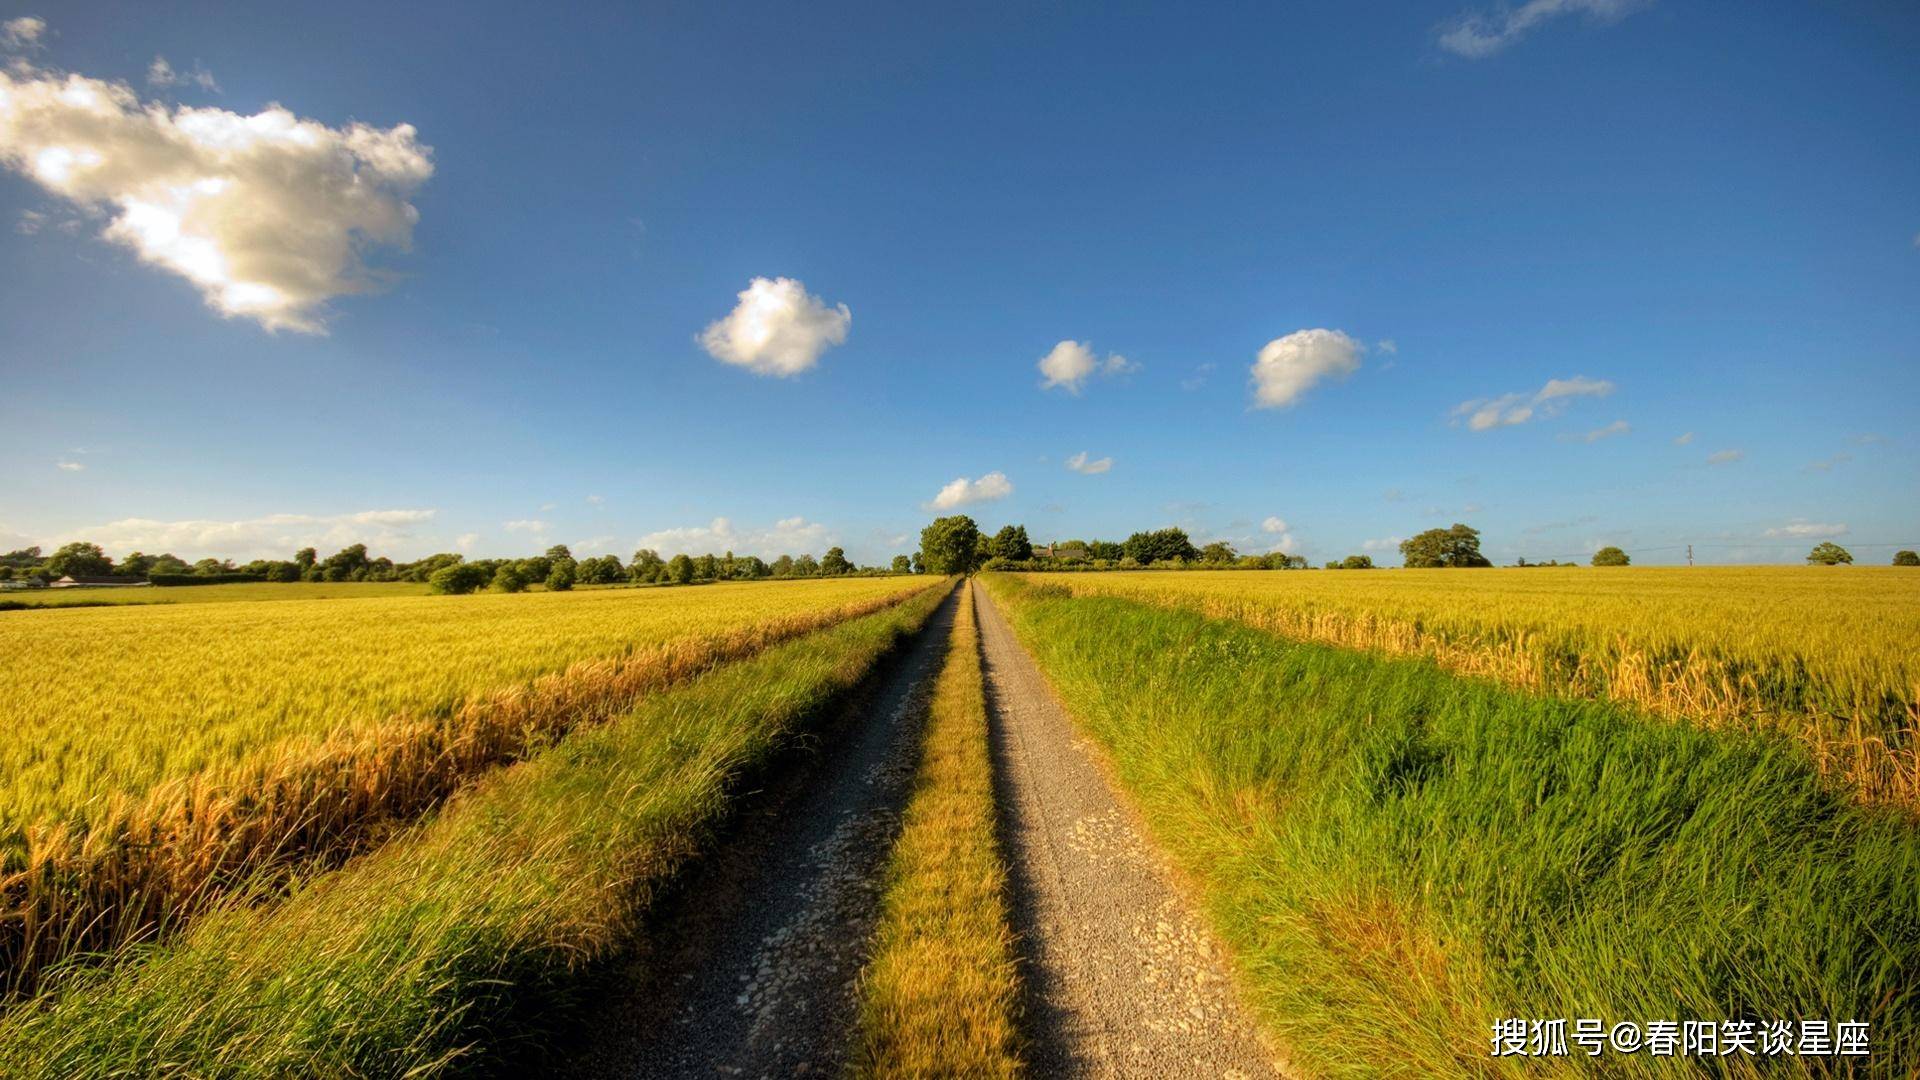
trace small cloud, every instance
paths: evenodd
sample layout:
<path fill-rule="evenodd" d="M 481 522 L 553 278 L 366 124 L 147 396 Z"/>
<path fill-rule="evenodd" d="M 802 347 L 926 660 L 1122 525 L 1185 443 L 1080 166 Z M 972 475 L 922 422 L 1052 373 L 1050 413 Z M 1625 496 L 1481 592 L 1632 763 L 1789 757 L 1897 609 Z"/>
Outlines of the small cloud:
<path fill-rule="evenodd" d="M 1796 518 L 1786 525 L 1767 529 L 1763 535 L 1769 538 L 1814 539 L 1830 539 L 1845 535 L 1849 530 L 1845 523 L 1822 523 L 1812 522 L 1802 518 Z"/>
<path fill-rule="evenodd" d="M 1300 330 L 1273 340 L 1263 346 L 1250 370 L 1255 391 L 1254 408 L 1280 408 L 1292 406 L 1314 385 L 1327 378 L 1344 379 L 1359 369 L 1362 346 L 1342 331 L 1317 328 Z"/>
<path fill-rule="evenodd" d="M 738 303 L 728 315 L 710 324 L 696 339 L 712 358 L 762 375 L 788 377 L 812 369 L 826 349 L 845 343 L 851 323 L 850 311 L 844 303 L 829 308 L 820 298 L 807 292 L 801 281 L 783 277 L 772 279 L 757 277 L 738 295 Z"/>
<path fill-rule="evenodd" d="M 1874 445 L 1883 444 L 1888 441 L 1884 435 L 1877 433 L 1863 433 L 1854 436 L 1851 441 L 1857 445 Z"/>
<path fill-rule="evenodd" d="M 1179 386 L 1184 391 L 1192 391 L 1198 389 L 1206 383 L 1209 374 L 1214 370 L 1216 365 L 1212 362 L 1207 362 L 1196 365 L 1191 375 L 1180 380 Z"/>
<path fill-rule="evenodd" d="M 1260 528 L 1270 541 L 1269 552 L 1285 552 L 1296 547 L 1296 539 L 1286 521 L 1278 516 L 1269 516 L 1261 522 Z"/>
<path fill-rule="evenodd" d="M 156 55 L 148 69 L 146 78 L 148 85 L 157 89 L 163 89 L 185 84 L 195 85 L 207 92 L 217 93 L 220 89 L 212 74 L 197 62 L 191 72 L 183 73 L 177 72 L 163 56 Z"/>
<path fill-rule="evenodd" d="M 1852 455 L 1844 452 L 1838 452 L 1824 459 L 1809 463 L 1804 469 L 1809 472 L 1830 472 L 1836 467 L 1852 460 Z"/>
<path fill-rule="evenodd" d="M 1574 14 L 1584 14 L 1593 22 L 1605 24 L 1617 21 L 1645 4 L 1648 0 L 1530 0 L 1517 7 L 1503 7 L 1494 11 L 1464 12 L 1440 32 L 1437 43 L 1441 49 L 1467 59 L 1482 59 L 1496 54 L 1516 43 L 1538 26 L 1557 18 Z"/>
<path fill-rule="evenodd" d="M 1452 413 L 1456 426 L 1464 416 L 1468 429 L 1478 432 L 1506 426 L 1515 426 L 1536 419 L 1552 418 L 1562 412 L 1570 399 L 1585 396 L 1606 396 L 1615 389 L 1611 381 L 1575 376 L 1567 379 L 1550 379 L 1540 390 L 1530 393 L 1508 393 L 1495 398 L 1468 400 L 1455 407 Z"/>
<path fill-rule="evenodd" d="M 1467 503 L 1462 508 L 1462 512 L 1466 514 L 1478 513 L 1484 510 L 1483 504 L 1475 503 Z"/>
<path fill-rule="evenodd" d="M 1094 475 L 1108 472 L 1112 466 L 1113 462 L 1112 457 L 1105 457 L 1095 460 L 1090 460 L 1087 452 L 1082 451 L 1068 458 L 1065 466 L 1070 470 L 1086 475 Z"/>
<path fill-rule="evenodd" d="M 1612 437 L 1625 434 L 1631 431 L 1631 425 L 1626 421 L 1621 419 L 1599 428 L 1578 434 L 1563 433 L 1557 437 L 1562 441 L 1579 442 L 1590 444 Z"/>
<path fill-rule="evenodd" d="M 57 468 L 63 471 L 76 472 L 85 471 L 86 465 L 79 462 L 62 460 L 56 463 Z"/>
<path fill-rule="evenodd" d="M 1094 375 L 1109 377 L 1137 372 L 1141 366 L 1116 352 L 1101 360 L 1088 343 L 1062 339 L 1035 365 L 1043 376 L 1042 390 L 1062 387 L 1075 396 L 1082 390 L 1087 380 Z"/>
<path fill-rule="evenodd" d="M 1397 355 L 1397 342 L 1393 339 L 1381 339 L 1376 344 L 1376 348 L 1381 352 L 1388 355 Z"/>
<path fill-rule="evenodd" d="M 30 209 L 22 210 L 15 230 L 22 235 L 34 235 L 40 232 L 49 219 L 46 214 Z"/>
<path fill-rule="evenodd" d="M 1691 444 L 1695 438 L 1695 432 L 1689 431 L 1675 437 L 1672 441 L 1673 445 L 1680 446 L 1685 446 Z"/>
<path fill-rule="evenodd" d="M 590 505 L 602 505 L 605 501 L 603 496 L 596 494 L 590 494 L 585 497 L 585 502 Z"/>
<path fill-rule="evenodd" d="M 1385 501 L 1392 502 L 1401 502 L 1406 500 L 1408 496 L 1405 492 L 1397 488 L 1389 488 L 1382 493 L 1382 497 Z"/>
<path fill-rule="evenodd" d="M 47 25 L 43 19 L 33 16 L 22 16 L 0 23 L 0 45 L 10 49 L 23 50 L 39 47 L 41 39 L 45 33 Z"/>
<path fill-rule="evenodd" d="M 636 547 L 657 550 L 661 555 L 719 553 L 730 550 L 740 554 L 755 554 L 770 558 L 782 553 L 819 552 L 832 543 L 834 535 L 825 525 L 799 516 L 779 519 L 767 529 L 741 529 L 728 517 L 715 517 L 708 525 L 672 528 L 649 533 L 639 538 Z"/>
<path fill-rule="evenodd" d="M 993 471 L 975 480 L 969 480 L 965 477 L 957 478 L 942 487 L 928 505 L 932 509 L 950 509 L 974 503 L 999 500 L 1012 494 L 1013 486 L 1003 472 Z"/>
<path fill-rule="evenodd" d="M 1381 538 L 1369 539 L 1362 541 L 1362 550 L 1367 552 L 1386 551 L 1395 551 L 1403 541 L 1404 537 L 1394 536 Z"/>
<path fill-rule="evenodd" d="M 458 535 L 454 542 L 456 547 L 463 552 L 470 551 L 480 538 L 478 533 L 469 532 Z"/>
<path fill-rule="evenodd" d="M 504 522 L 502 527 L 507 531 L 512 532 L 525 533 L 537 536 L 546 533 L 550 527 L 550 523 L 537 519 L 521 519 Z"/>
<path fill-rule="evenodd" d="M 610 535 L 602 535 L 576 541 L 569 546 L 570 550 L 579 555 L 587 555 L 596 551 L 606 552 L 610 550 L 615 538 Z"/>
<path fill-rule="evenodd" d="M 1711 453 L 1706 460 L 1711 465 L 1729 464 L 1740 461 L 1744 458 L 1744 451 L 1737 449 L 1724 449 Z"/>

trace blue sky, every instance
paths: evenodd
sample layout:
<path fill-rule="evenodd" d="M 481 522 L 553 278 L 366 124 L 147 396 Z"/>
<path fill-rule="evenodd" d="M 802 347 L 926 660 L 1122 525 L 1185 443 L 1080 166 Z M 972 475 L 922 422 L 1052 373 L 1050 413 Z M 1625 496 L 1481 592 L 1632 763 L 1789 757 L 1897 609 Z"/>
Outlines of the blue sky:
<path fill-rule="evenodd" d="M 1203 538 L 1330 559 L 1458 520 L 1478 526 L 1497 561 L 1576 557 L 1613 542 L 1650 561 L 1789 561 L 1828 536 L 1875 563 L 1920 540 L 1920 142 L 1920 13 L 1909 4 L 1754 5 L 1552 0 L 1502 6 L 1450 1 L 1368 5 L 910 10 L 907 6 L 587 7 L 337 5 L 295 12 L 0 3 L 10 79 L 0 114 L 0 546 L 73 539 L 240 558 L 359 539 L 393 555 L 690 547 L 780 553 L 840 544 L 864 562 L 908 550 L 942 495 L 987 526 L 1023 521 L 1035 537 L 1102 537 L 1177 523 Z M 300 136 L 252 119 L 277 102 Z"/>

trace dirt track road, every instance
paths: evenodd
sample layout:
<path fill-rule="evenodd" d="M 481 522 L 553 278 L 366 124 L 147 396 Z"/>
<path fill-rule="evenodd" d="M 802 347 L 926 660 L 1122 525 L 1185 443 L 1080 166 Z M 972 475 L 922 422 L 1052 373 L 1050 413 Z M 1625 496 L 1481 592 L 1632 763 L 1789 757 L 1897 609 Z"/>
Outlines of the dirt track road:
<path fill-rule="evenodd" d="M 1119 799 L 1036 665 L 982 587 L 974 589 L 984 657 L 996 776 L 1014 890 L 1014 920 L 1023 945 L 1032 1072 L 1047 1077 L 1267 1077 L 1284 1075 L 1283 1066 L 1263 1042 L 1235 995 L 1220 949 L 1177 889 L 1132 811 Z"/>

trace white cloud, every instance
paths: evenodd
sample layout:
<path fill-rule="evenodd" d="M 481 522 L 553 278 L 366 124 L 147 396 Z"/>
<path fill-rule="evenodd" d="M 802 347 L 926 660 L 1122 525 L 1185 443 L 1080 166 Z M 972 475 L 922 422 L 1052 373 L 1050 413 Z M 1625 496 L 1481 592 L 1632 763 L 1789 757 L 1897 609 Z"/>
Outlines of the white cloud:
<path fill-rule="evenodd" d="M 1852 460 L 1852 455 L 1845 452 L 1837 452 L 1824 459 L 1818 460 L 1810 463 L 1805 467 L 1807 472 L 1830 472 L 1839 465 L 1844 464 Z"/>
<path fill-rule="evenodd" d="M 164 56 L 157 55 L 148 67 L 146 79 L 149 86 L 162 89 L 184 84 L 196 85 L 204 91 L 217 93 L 220 89 L 212 74 L 197 62 L 192 71 L 184 73 L 176 71 Z"/>
<path fill-rule="evenodd" d="M 1562 412 L 1570 399 L 1585 396 L 1607 396 L 1615 387 L 1610 381 L 1575 376 L 1567 379 L 1550 379 L 1540 390 L 1530 393 L 1510 393 L 1489 399 L 1473 399 L 1457 405 L 1451 413 L 1457 425 L 1464 416 L 1469 429 L 1477 432 L 1505 426 L 1514 426 L 1536 419 L 1552 418 Z"/>
<path fill-rule="evenodd" d="M 596 494 L 590 494 L 585 497 L 585 502 L 590 505 L 600 505 L 604 504 L 605 500 L 603 496 Z"/>
<path fill-rule="evenodd" d="M 1644 4 L 1647 0 L 1530 0 L 1516 8 L 1502 8 L 1496 12 L 1465 12 L 1440 33 L 1438 44 L 1442 49 L 1469 59 L 1481 59 L 1495 54 L 1515 43 L 1536 27 L 1553 19 L 1574 14 L 1584 14 L 1594 21 L 1604 23 L 1616 21 Z"/>
<path fill-rule="evenodd" d="M 615 539 L 612 535 L 602 535 L 576 541 L 569 545 L 570 550 L 578 557 L 591 556 L 594 552 L 610 553 Z"/>
<path fill-rule="evenodd" d="M 1082 451 L 1068 458 L 1065 466 L 1070 470 L 1086 475 L 1094 475 L 1108 472 L 1112 466 L 1113 462 L 1112 457 L 1104 457 L 1094 460 L 1089 460 L 1088 452 Z"/>
<path fill-rule="evenodd" d="M 771 527 L 763 529 L 740 529 L 728 517 L 716 517 L 708 525 L 665 529 L 646 534 L 638 539 L 637 548 L 650 548 L 665 556 L 683 553 L 693 555 L 733 551 L 737 554 L 754 554 L 770 559 L 780 554 L 819 553 L 832 544 L 833 534 L 825 525 L 796 516 L 777 520 Z"/>
<path fill-rule="evenodd" d="M 458 535 L 454 542 L 456 547 L 463 552 L 469 552 L 480 538 L 478 533 L 469 532 Z"/>
<path fill-rule="evenodd" d="M 519 519 L 504 522 L 502 526 L 508 532 L 526 533 L 535 536 L 542 536 L 551 528 L 550 523 L 540 519 Z"/>
<path fill-rule="evenodd" d="M 327 300 L 373 289 L 381 276 L 363 262 L 364 251 L 375 244 L 406 248 L 418 215 L 408 198 L 434 172 L 430 153 L 407 123 L 383 130 L 357 122 L 335 129 L 274 104 L 250 117 L 221 109 L 145 104 L 125 85 L 18 64 L 0 75 L 0 162 L 83 209 L 112 215 L 102 236 L 132 250 L 144 261 L 187 278 L 222 316 L 251 318 L 268 329 L 323 333 L 322 310 Z"/>
<path fill-rule="evenodd" d="M 1559 437 L 1562 441 L 1579 442 L 1591 444 L 1612 437 L 1625 434 L 1631 431 L 1631 425 L 1622 418 L 1602 427 L 1577 434 L 1562 433 Z"/>
<path fill-rule="evenodd" d="M 1376 343 L 1376 347 L 1379 351 L 1388 355 L 1397 355 L 1397 342 L 1393 339 L 1382 339 Z"/>
<path fill-rule="evenodd" d="M 71 472 L 80 472 L 86 469 L 85 463 L 63 460 L 56 462 L 56 467 L 61 470 Z"/>
<path fill-rule="evenodd" d="M 1695 435 L 1691 430 L 1676 437 L 1672 440 L 1673 445 L 1680 446 L 1688 445 L 1693 442 Z"/>
<path fill-rule="evenodd" d="M 1100 359 L 1089 343 L 1061 340 L 1035 364 L 1043 376 L 1042 389 L 1061 387 L 1076 395 L 1082 390 L 1086 381 L 1096 374 L 1105 377 L 1134 373 L 1140 369 L 1139 365 L 1116 353 L 1109 354 L 1104 360 Z"/>
<path fill-rule="evenodd" d="M 969 480 L 965 477 L 957 478 L 942 487 L 928 505 L 932 509 L 950 509 L 978 502 L 998 500 L 1012 494 L 1013 486 L 1003 472 L 995 471 L 984 475 L 976 480 Z"/>
<path fill-rule="evenodd" d="M 1315 384 L 1328 377 L 1345 378 L 1359 369 L 1363 346 L 1342 331 L 1316 328 L 1300 330 L 1268 342 L 1259 352 L 1255 363 L 1250 369 L 1255 390 L 1255 408 L 1290 407 Z"/>
<path fill-rule="evenodd" d="M 1737 449 L 1724 449 L 1710 454 L 1706 459 L 1708 463 L 1713 465 L 1726 464 L 1737 462 L 1744 458 L 1744 451 Z"/>
<path fill-rule="evenodd" d="M 845 342 L 851 322 L 850 310 L 844 303 L 830 308 L 819 298 L 807 292 L 802 282 L 784 277 L 773 279 L 757 277 L 738 296 L 738 303 L 727 316 L 708 325 L 697 340 L 713 358 L 764 375 L 789 377 L 815 367 L 824 350 Z"/>
<path fill-rule="evenodd" d="M 1197 389 L 1206 384 L 1209 375 L 1217 366 L 1212 362 L 1205 362 L 1195 366 L 1191 375 L 1181 380 L 1179 384 L 1183 391 L 1192 391 Z"/>
<path fill-rule="evenodd" d="M 0 45 L 14 49 L 28 49 L 38 46 L 47 26 L 45 20 L 32 16 L 22 16 L 0 23 Z"/>
<path fill-rule="evenodd" d="M 23 209 L 16 224 L 16 231 L 23 235 L 35 235 L 42 229 L 48 220 L 46 214 L 30 209 Z"/>
<path fill-rule="evenodd" d="M 1367 552 L 1384 551 L 1397 551 L 1404 538 L 1397 536 L 1363 540 L 1362 550 Z"/>
<path fill-rule="evenodd" d="M 1821 523 L 1811 522 L 1803 518 L 1796 518 L 1786 525 L 1767 529 L 1764 534 L 1768 538 L 1818 539 L 1835 538 L 1845 535 L 1850 530 L 1845 523 Z"/>
<path fill-rule="evenodd" d="M 340 515 L 281 514 L 231 521 L 201 520 L 163 521 L 133 517 L 77 530 L 70 538 L 97 542 L 111 554 L 122 555 L 137 550 L 153 553 L 169 551 L 182 556 L 217 556 L 244 559 L 268 557 L 285 558 L 300 547 L 337 548 L 364 542 L 378 554 L 391 554 L 391 546 L 415 538 L 414 527 L 432 521 L 438 512 L 432 509 L 367 511 Z"/>
<path fill-rule="evenodd" d="M 1260 528 L 1269 541 L 1268 552 L 1292 552 L 1296 547 L 1296 538 L 1285 520 L 1277 516 L 1269 516 L 1261 522 Z"/>

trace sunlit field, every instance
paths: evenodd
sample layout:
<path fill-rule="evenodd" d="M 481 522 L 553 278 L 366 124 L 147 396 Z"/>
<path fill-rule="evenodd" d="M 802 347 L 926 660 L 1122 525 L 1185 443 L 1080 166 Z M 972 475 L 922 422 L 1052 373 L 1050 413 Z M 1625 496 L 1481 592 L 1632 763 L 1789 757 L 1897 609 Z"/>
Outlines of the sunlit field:
<path fill-rule="evenodd" d="M 1868 797 L 1920 806 L 1913 736 L 1920 683 L 1920 573 L 1893 567 L 1759 567 L 1751 568 L 1559 568 L 1310 572 L 1146 572 L 1036 576 L 1083 595 L 1119 596 L 1236 620 L 1298 638 L 1434 659 L 1454 671 L 1491 677 L 1525 689 L 1617 700 L 1667 715 L 1718 725 L 1757 724 L 1789 730 L 1807 741 L 1828 772 Z"/>
<path fill-rule="evenodd" d="M 279 600 L 359 599 L 427 595 L 428 586 L 420 582 L 306 582 L 286 584 L 264 582 L 197 586 L 95 587 L 14 589 L 0 591 L 0 613 L 12 607 L 37 608 L 86 607 L 166 604 L 190 604 Z"/>

